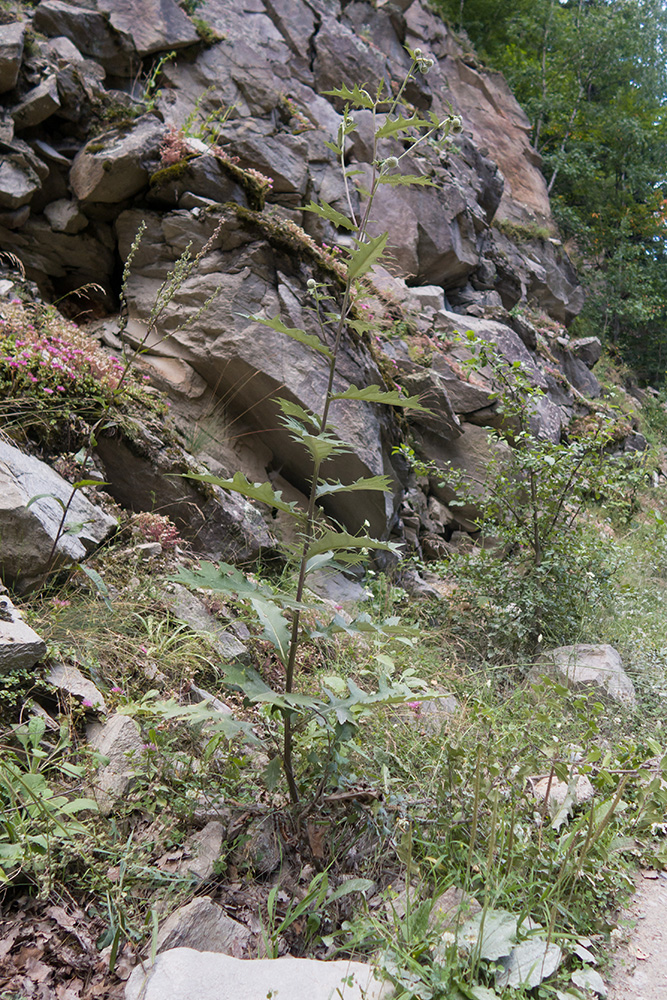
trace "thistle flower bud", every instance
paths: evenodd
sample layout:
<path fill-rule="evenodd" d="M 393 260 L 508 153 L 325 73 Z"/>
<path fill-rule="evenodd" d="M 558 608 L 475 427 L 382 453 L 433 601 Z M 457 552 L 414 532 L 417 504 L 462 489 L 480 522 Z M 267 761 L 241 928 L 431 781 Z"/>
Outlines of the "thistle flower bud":
<path fill-rule="evenodd" d="M 317 286 L 317 282 L 312 278 L 311 278 L 307 280 L 306 286 L 310 292 L 316 290 Z"/>
<path fill-rule="evenodd" d="M 390 170 L 396 169 L 399 165 L 398 157 L 394 156 L 389 156 L 382 164 L 382 172 L 387 172 Z"/>
<path fill-rule="evenodd" d="M 461 133 L 463 129 L 463 124 L 461 116 L 453 116 L 450 121 L 450 130 L 451 134 L 457 134 Z"/>
<path fill-rule="evenodd" d="M 420 48 L 415 48 L 413 52 L 413 56 L 415 60 L 417 60 L 421 59 L 422 55 L 422 49 Z"/>

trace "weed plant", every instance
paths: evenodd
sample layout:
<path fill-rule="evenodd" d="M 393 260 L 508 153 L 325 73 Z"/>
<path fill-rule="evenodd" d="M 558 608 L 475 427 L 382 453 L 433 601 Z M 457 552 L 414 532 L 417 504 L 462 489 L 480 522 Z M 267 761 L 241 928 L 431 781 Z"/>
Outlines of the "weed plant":
<path fill-rule="evenodd" d="M 332 494 L 360 491 L 391 491 L 391 482 L 383 475 L 346 483 L 328 480 L 324 471 L 327 460 L 348 450 L 335 433 L 330 413 L 334 401 L 355 401 L 421 409 L 418 399 L 405 397 L 401 391 L 351 385 L 343 392 L 334 391 L 339 351 L 349 328 L 360 334 L 369 331 L 368 322 L 354 318 L 354 307 L 364 294 L 361 282 L 385 251 L 388 233 L 371 238 L 369 228 L 375 196 L 381 185 L 430 184 L 427 177 L 402 173 L 400 161 L 425 140 L 461 127 L 460 120 L 451 116 L 443 120 L 404 115 L 399 108 L 404 89 L 413 72 L 426 72 L 432 63 L 415 51 L 407 77 L 395 97 L 384 95 L 382 85 L 374 96 L 365 88 L 343 86 L 329 93 L 346 104 L 336 141 L 326 143 L 340 161 L 350 215 L 345 215 L 324 202 L 304 207 L 349 234 L 353 244 L 340 264 L 345 283 L 340 302 L 331 288 L 311 278 L 307 283 L 319 329 L 319 335 L 286 326 L 280 319 L 257 316 L 253 319 L 305 345 L 325 360 L 328 382 L 320 413 L 309 411 L 287 399 L 277 399 L 288 433 L 306 450 L 312 463 L 310 492 L 306 511 L 284 501 L 269 483 L 252 484 L 239 472 L 232 480 L 209 476 L 194 477 L 259 501 L 294 518 L 302 539 L 295 596 L 252 584 L 231 566 L 204 566 L 196 573 L 181 573 L 179 579 L 187 584 L 247 597 L 263 625 L 265 638 L 271 643 L 285 671 L 283 692 L 276 692 L 257 675 L 245 676 L 231 669 L 226 676 L 242 688 L 250 700 L 271 705 L 282 717 L 283 737 L 280 755 L 273 758 L 282 768 L 293 804 L 304 794 L 316 802 L 330 779 L 329 764 L 338 756 L 338 746 L 354 730 L 356 713 L 371 704 L 399 701 L 411 696 L 410 676 L 404 674 L 399 684 L 381 676 L 377 692 L 369 695 L 348 679 L 349 697 L 340 697 L 325 689 L 323 698 L 305 695 L 296 691 L 296 671 L 300 649 L 306 638 L 331 638 L 337 632 L 357 633 L 388 641 L 400 631 L 393 618 L 377 626 L 362 617 L 350 624 L 338 617 L 329 626 L 318 623 L 315 630 L 305 626 L 303 598 L 308 574 L 327 565 L 359 563 L 372 551 L 393 551 L 393 544 L 364 534 L 357 536 L 325 525 L 319 506 Z M 356 174 L 345 167 L 345 142 L 356 129 L 352 109 L 371 111 L 374 136 L 371 179 L 364 207 L 357 218 L 350 178 Z M 295 734 L 312 724 L 323 726 L 329 743 L 324 766 L 313 791 L 311 774 L 300 789 L 294 762 Z M 387 155 L 381 150 L 388 146 L 400 155 Z M 403 139 L 403 149 L 395 140 Z"/>

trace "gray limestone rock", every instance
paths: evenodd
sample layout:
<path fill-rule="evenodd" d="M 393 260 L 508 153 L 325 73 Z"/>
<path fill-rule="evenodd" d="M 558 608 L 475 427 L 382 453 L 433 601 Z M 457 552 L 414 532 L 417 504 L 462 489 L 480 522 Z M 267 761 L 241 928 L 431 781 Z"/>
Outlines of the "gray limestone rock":
<path fill-rule="evenodd" d="M 636 699 L 634 685 L 623 668 L 620 654 L 609 644 L 578 644 L 556 648 L 544 653 L 537 664 L 531 669 L 531 677 L 536 678 L 545 673 L 552 673 L 572 687 L 596 691 L 630 708 L 636 706 Z"/>
<path fill-rule="evenodd" d="M 326 962 L 308 959 L 287 958 L 244 961 L 227 955 L 196 951 L 189 948 L 177 948 L 160 953 L 151 969 L 136 967 L 126 985 L 125 1000 L 259 1000 L 268 996 L 292 1000 L 328 1000 L 339 995 L 348 1000 L 383 1000 L 391 995 L 394 986 L 376 980 L 372 966 L 346 960 Z"/>
<path fill-rule="evenodd" d="M 27 221 L 30 216 L 31 210 L 29 205 L 24 205 L 19 208 L 13 210 L 5 211 L 0 210 L 0 227 L 4 228 L 9 231 L 21 228 Z"/>
<path fill-rule="evenodd" d="M 11 112 L 17 131 L 35 126 L 43 122 L 59 109 L 60 103 L 55 75 L 50 75 L 27 93 L 20 102 Z"/>
<path fill-rule="evenodd" d="M 16 85 L 21 64 L 27 23 L 17 21 L 0 25 L 0 94 L 13 89 Z"/>
<path fill-rule="evenodd" d="M 41 188 L 41 179 L 25 157 L 11 154 L 3 157 L 0 163 L 0 207 L 13 210 L 29 203 L 34 195 Z M 7 228 L 15 228 L 11 226 Z"/>
<path fill-rule="evenodd" d="M 149 177 L 159 162 L 159 148 L 167 127 L 154 115 L 145 115 L 126 128 L 113 130 L 88 143 L 76 156 L 70 174 L 70 181 L 74 194 L 81 202 L 118 203 L 137 194 L 148 185 Z"/>
<path fill-rule="evenodd" d="M 568 347 L 569 351 L 578 359 L 584 363 L 588 368 L 592 368 L 600 358 L 602 353 L 602 344 L 599 337 L 591 337 L 577 338 L 570 340 Z"/>
<path fill-rule="evenodd" d="M 21 614 L 6 594 L 0 594 L 0 675 L 14 669 L 31 667 L 45 655 L 47 649 L 46 644 L 37 633 L 24 622 Z"/>
<path fill-rule="evenodd" d="M 155 344 L 155 352 L 185 359 L 221 401 L 233 435 L 254 443 L 264 456 L 265 468 L 276 470 L 297 489 L 307 489 L 309 466 L 307 454 L 283 427 L 273 395 L 286 396 L 317 412 L 327 387 L 328 369 L 325 357 L 253 319 L 253 315 L 282 316 L 289 326 L 301 326 L 314 335 L 318 329 L 309 310 L 305 283 L 310 274 L 307 259 L 301 259 L 299 238 L 289 231 L 268 238 L 228 206 L 194 218 L 191 213 L 178 210 L 160 218 L 145 212 L 124 212 L 117 221 L 121 256 L 126 258 L 138 223 L 144 218 L 149 228 L 135 258 L 128 288 L 130 313 L 139 319 L 150 313 L 154 288 L 164 277 L 169 263 L 192 240 L 196 248 L 204 244 L 220 222 L 219 243 L 203 268 L 184 284 L 175 297 L 173 313 L 163 321 L 164 332 L 173 335 Z M 331 407 L 332 424 L 350 452 L 327 460 L 324 471 L 328 478 L 346 480 L 384 473 L 396 480 L 390 449 L 397 436 L 396 416 L 388 409 L 360 402 L 339 401 Z M 359 495 L 340 492 L 325 498 L 328 512 L 356 531 L 368 519 L 372 532 L 385 533 L 394 514 L 394 496 L 378 492 L 367 493 L 360 504 Z M 334 389 L 341 392 L 349 386 L 382 385 L 382 377 L 370 351 L 361 343 L 345 336 L 341 345 Z M 194 326 L 186 324 L 204 299 L 216 296 Z M 207 446 L 209 456 L 228 467 L 225 451 L 216 452 L 213 439 Z M 256 482 L 267 475 L 263 471 L 253 476 Z"/>
<path fill-rule="evenodd" d="M 84 703 L 84 707 L 92 709 L 104 714 L 107 710 L 104 698 L 93 682 L 86 678 L 74 665 L 63 663 L 54 663 L 51 667 L 47 679 L 48 683 L 57 688 L 63 695 L 78 699 Z"/>
<path fill-rule="evenodd" d="M 348 604 L 366 601 L 371 597 L 370 591 L 357 581 L 351 579 L 338 571 L 324 568 L 309 574 L 306 581 L 307 587 L 317 595 L 338 605 Z"/>
<path fill-rule="evenodd" d="M 208 878 L 213 874 L 215 864 L 220 858 L 225 832 L 221 822 L 212 820 L 201 830 L 187 838 L 184 844 L 184 851 L 186 855 L 180 870 L 196 876 L 200 881 Z M 194 947 L 191 941 L 179 940 L 178 944 L 170 943 L 164 943 L 160 950 L 178 946 Z M 235 954 L 224 949 L 213 948 L 208 943 L 204 950 L 224 950 L 230 954 Z"/>
<path fill-rule="evenodd" d="M 248 650 L 227 627 L 209 612 L 203 601 L 180 584 L 174 582 L 171 586 L 171 593 L 167 592 L 162 596 L 166 605 L 179 620 L 187 624 L 194 630 L 210 637 L 211 643 L 223 659 L 227 662 L 246 657 Z"/>
<path fill-rule="evenodd" d="M 62 279 L 68 283 L 67 287 L 78 287 L 92 281 L 111 291 L 111 278 L 115 265 L 113 249 L 91 232 L 91 228 L 75 234 L 54 231 L 44 216 L 32 215 L 21 229 L 9 235 L 8 231 L 0 228 L 0 245 L 12 250 L 23 262 L 32 278 L 48 293 L 53 291 L 52 282 Z M 104 238 L 104 232 L 97 228 L 97 234 Z M 63 192 L 58 191 L 55 197 L 60 198 Z"/>
<path fill-rule="evenodd" d="M 139 726 L 134 719 L 122 714 L 114 714 L 103 724 L 93 723 L 87 727 L 88 739 L 92 746 L 110 762 L 100 767 L 94 781 L 94 793 L 102 815 L 109 815 L 113 809 L 114 801 L 129 789 L 137 769 L 141 766 L 141 758 L 143 743 Z"/>
<path fill-rule="evenodd" d="M 76 202 L 66 199 L 58 199 L 45 207 L 44 213 L 51 227 L 55 231 L 70 234 L 78 233 L 89 225 L 89 220 L 80 210 Z"/>
<path fill-rule="evenodd" d="M 4 580 L 26 587 L 39 578 L 46 568 L 62 517 L 63 507 L 72 497 L 72 487 L 45 463 L 0 440 L 0 570 Z M 60 536 L 56 547 L 54 565 L 81 560 L 116 528 L 116 520 L 92 504 L 79 490 L 70 504 L 65 521 L 65 527 L 81 526 L 74 532 Z"/>
<path fill-rule="evenodd" d="M 159 928 L 157 939 L 157 954 L 178 948 L 187 948 L 195 951 L 229 955 L 238 959 L 243 958 L 252 934 L 247 927 L 229 917 L 221 907 L 207 896 L 202 896 L 179 908 L 170 915 Z M 220 823 L 209 823 L 205 829 L 214 826 L 222 828 Z"/>
<path fill-rule="evenodd" d="M 199 43 L 200 39 L 194 25 L 175 0 L 97 0 L 97 9 L 107 15 L 111 28 L 132 45 L 140 59 L 153 54 L 182 48 Z"/>
<path fill-rule="evenodd" d="M 50 38 L 57 37 L 67 37 L 81 53 L 101 63 L 108 71 L 120 76 L 131 75 L 141 66 L 134 47 L 128 38 L 122 36 L 110 25 L 108 16 L 95 8 L 94 4 L 79 5 L 67 3 L 60 0 L 43 0 L 36 8 L 33 18 L 33 28 Z"/>

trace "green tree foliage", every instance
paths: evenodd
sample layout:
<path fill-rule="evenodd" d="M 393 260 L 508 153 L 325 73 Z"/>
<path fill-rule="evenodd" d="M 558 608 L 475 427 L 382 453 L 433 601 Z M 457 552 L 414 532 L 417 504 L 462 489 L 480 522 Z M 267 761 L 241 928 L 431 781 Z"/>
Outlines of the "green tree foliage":
<path fill-rule="evenodd" d="M 464 27 L 483 58 L 503 71 L 532 123 L 532 145 L 543 157 L 543 168 L 556 217 L 565 238 L 575 241 L 589 293 L 587 304 L 578 324 L 583 333 L 604 333 L 648 379 L 662 378 L 667 357 L 667 273 L 665 253 L 665 206 L 667 150 L 666 72 L 667 6 L 660 0 L 439 0 L 440 9 L 454 25 Z"/>

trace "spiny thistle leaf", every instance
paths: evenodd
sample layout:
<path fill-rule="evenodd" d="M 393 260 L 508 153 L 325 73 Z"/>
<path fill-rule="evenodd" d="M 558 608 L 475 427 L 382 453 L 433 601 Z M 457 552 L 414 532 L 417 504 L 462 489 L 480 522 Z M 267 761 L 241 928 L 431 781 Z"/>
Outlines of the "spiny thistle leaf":
<path fill-rule="evenodd" d="M 355 536 L 347 532 L 340 532 L 330 529 L 325 532 L 309 546 L 307 554 L 308 559 L 322 552 L 352 549 L 352 550 L 371 549 L 389 551 L 399 554 L 401 550 L 398 544 L 379 540 L 366 535 Z"/>
<path fill-rule="evenodd" d="M 359 244 L 358 249 L 350 251 L 350 258 L 348 266 L 348 280 L 352 281 L 357 278 L 368 272 L 377 259 L 381 256 L 385 249 L 389 234 L 385 232 L 377 237 L 368 240 L 368 242 Z"/>
<path fill-rule="evenodd" d="M 317 498 L 334 493 L 357 491 L 374 491 L 391 492 L 392 488 L 391 480 L 386 476 L 382 475 L 373 477 L 361 478 L 349 484 L 327 481 L 318 485 L 316 494 Z"/>
<path fill-rule="evenodd" d="M 366 91 L 355 84 L 351 91 L 344 83 L 342 86 L 322 93 L 328 96 L 338 97 L 348 102 L 354 107 L 372 110 L 375 106 L 375 102 Z"/>
<path fill-rule="evenodd" d="M 391 118 L 387 118 L 383 125 L 377 130 L 376 135 L 377 139 L 388 137 L 412 127 L 417 128 L 431 128 L 430 122 L 415 115 L 410 118 L 404 118 L 402 115 L 395 119 Z"/>
<path fill-rule="evenodd" d="M 275 400 L 284 414 L 289 417 L 293 417 L 299 420 L 312 425 L 318 429 L 320 425 L 320 420 L 318 416 L 305 408 L 282 397 L 275 397 Z"/>
<path fill-rule="evenodd" d="M 333 223 L 336 227 L 343 228 L 349 231 L 354 231 L 357 227 L 347 216 L 335 209 L 323 200 L 319 205 L 311 200 L 310 204 L 306 206 L 302 206 L 302 210 L 311 212 Z"/>
<path fill-rule="evenodd" d="M 300 514 L 297 503 L 282 501 L 282 492 L 274 490 L 269 482 L 258 484 L 252 484 L 242 472 L 237 472 L 231 480 L 215 476 L 211 474 L 200 474 L 186 473 L 185 477 L 198 481 L 208 483 L 266 504 L 272 508 L 293 514 Z"/>
<path fill-rule="evenodd" d="M 325 344 L 315 335 L 308 334 L 303 330 L 299 328 L 288 328 L 280 319 L 276 317 L 268 319 L 255 315 L 250 315 L 249 318 L 254 321 L 262 324 L 297 341 L 330 358 L 332 357 L 332 353 L 328 346 Z"/>
<path fill-rule="evenodd" d="M 396 174 L 384 173 L 378 179 L 378 183 L 383 184 L 388 184 L 392 186 L 407 185 L 411 185 L 434 186 L 434 182 L 430 178 L 423 175 L 403 174 Z"/>
<path fill-rule="evenodd" d="M 428 413 L 431 411 L 421 405 L 418 396 L 403 396 L 396 390 L 384 390 L 375 385 L 359 388 L 352 384 L 342 393 L 333 394 L 332 398 L 338 400 L 346 399 L 404 407 Z"/>
<path fill-rule="evenodd" d="M 347 452 L 350 450 L 348 446 L 341 442 L 328 436 L 303 434 L 300 439 L 318 465 L 325 461 L 330 456 Z"/>

